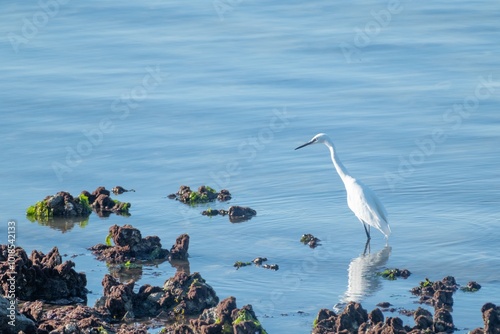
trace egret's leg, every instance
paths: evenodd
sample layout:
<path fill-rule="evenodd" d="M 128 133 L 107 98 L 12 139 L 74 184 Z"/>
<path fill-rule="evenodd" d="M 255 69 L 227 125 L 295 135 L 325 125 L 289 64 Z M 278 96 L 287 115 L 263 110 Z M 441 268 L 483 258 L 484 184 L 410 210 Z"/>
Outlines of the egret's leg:
<path fill-rule="evenodd" d="M 369 240 L 371 239 L 370 234 L 369 227 L 368 225 L 368 229 L 366 226 L 367 224 L 363 222 L 362 221 L 363 225 L 363 226 L 365 230 L 367 237 L 368 241 Z"/>
<path fill-rule="evenodd" d="M 371 251 L 370 246 L 370 239 L 367 239 L 364 250 L 363 255 L 366 255 L 368 249 L 368 255 Z"/>

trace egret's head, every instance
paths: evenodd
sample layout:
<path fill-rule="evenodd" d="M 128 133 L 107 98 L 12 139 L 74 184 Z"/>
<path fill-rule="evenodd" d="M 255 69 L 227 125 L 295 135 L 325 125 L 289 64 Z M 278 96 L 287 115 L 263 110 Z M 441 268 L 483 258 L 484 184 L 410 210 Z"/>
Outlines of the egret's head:
<path fill-rule="evenodd" d="M 315 135 L 310 141 L 294 149 L 296 150 L 309 145 L 319 143 L 323 143 L 327 142 L 330 143 L 331 141 L 327 134 L 322 133 L 318 133 L 320 134 Z"/>

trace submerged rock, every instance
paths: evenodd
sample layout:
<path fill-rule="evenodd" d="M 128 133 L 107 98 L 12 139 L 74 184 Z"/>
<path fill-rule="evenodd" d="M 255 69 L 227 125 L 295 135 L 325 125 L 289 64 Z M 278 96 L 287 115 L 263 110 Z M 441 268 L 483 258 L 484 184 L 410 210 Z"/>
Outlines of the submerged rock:
<path fill-rule="evenodd" d="M 76 264 L 71 261 L 62 262 L 62 258 L 56 246 L 47 254 L 34 250 L 29 258 L 24 250 L 20 247 L 16 247 L 14 254 L 9 254 L 8 249 L 8 245 L 0 245 L 0 275 L 1 289 L 4 294 L 9 291 L 13 278 L 15 279 L 16 297 L 21 300 L 30 301 L 41 299 L 51 303 L 64 304 L 79 302 L 83 302 L 87 299 L 86 276 L 84 273 L 77 273 L 73 268 Z M 9 255 L 14 259 L 14 262 L 9 262 Z M 17 274 L 13 276 L 9 273 L 13 271 Z M 14 270 L 11 269 L 13 264 Z"/>
<path fill-rule="evenodd" d="M 452 295 L 458 288 L 457 284 L 455 280 L 452 276 L 448 276 L 439 281 L 433 282 L 426 278 L 425 281 L 420 282 L 420 285 L 411 289 L 411 293 L 415 295 L 420 296 L 420 302 L 434 306 L 438 308 L 444 306 L 451 307 L 453 304 L 453 300 Z"/>
<path fill-rule="evenodd" d="M 216 200 L 222 201 L 226 201 L 231 199 L 231 195 L 228 190 L 224 189 L 219 192 L 212 188 L 208 186 L 203 185 L 199 187 L 197 191 L 193 191 L 189 186 L 181 185 L 177 193 L 168 195 L 168 198 L 178 200 L 186 204 L 190 204 L 192 205 L 196 204 L 212 202 Z"/>
<path fill-rule="evenodd" d="M 254 263 L 254 264 L 258 266 L 262 264 L 262 262 L 264 262 L 268 260 L 267 258 L 263 257 L 258 257 L 251 261 Z"/>
<path fill-rule="evenodd" d="M 320 239 L 311 234 L 303 234 L 300 240 L 303 244 L 306 244 L 313 248 L 317 247 L 319 244 Z"/>
<path fill-rule="evenodd" d="M 135 190 L 133 189 L 128 190 L 123 188 L 124 187 L 118 186 L 116 186 L 112 188 L 112 191 L 115 195 L 122 194 L 125 192 L 135 192 Z"/>
<path fill-rule="evenodd" d="M 157 259 L 166 259 L 169 253 L 167 249 L 162 249 L 162 245 L 158 236 L 150 236 L 143 238 L 139 230 L 130 225 L 125 225 L 121 227 L 117 225 L 114 225 L 109 228 L 109 238 L 114 241 L 115 246 L 99 244 L 89 248 L 96 257 L 100 260 L 104 260 L 109 263 L 124 263 L 128 261 L 133 262 L 140 260 L 143 261 L 151 261 Z M 188 241 L 185 245 L 187 251 Z"/>
<path fill-rule="evenodd" d="M 229 210 L 219 209 L 208 209 L 202 212 L 202 215 L 211 216 L 221 215 L 224 216 L 228 215 L 231 223 L 237 223 L 245 221 L 250 219 L 258 213 L 256 211 L 248 207 L 234 206 L 230 206 Z"/>
<path fill-rule="evenodd" d="M 407 279 L 411 274 L 410 270 L 405 269 L 401 269 L 396 268 L 392 269 L 386 269 L 382 272 L 378 272 L 377 275 L 389 280 L 395 280 L 400 277 L 404 279 Z"/>
<path fill-rule="evenodd" d="M 253 263 L 252 262 L 248 262 L 236 261 L 233 266 L 237 268 L 235 269 L 238 269 L 242 267 L 249 266 Z"/>
<path fill-rule="evenodd" d="M 481 285 L 478 283 L 474 281 L 469 281 L 465 287 L 462 287 L 459 289 L 465 292 L 475 292 L 481 289 Z"/>
<path fill-rule="evenodd" d="M 279 270 L 279 265 L 277 264 L 266 264 L 262 265 L 262 268 L 268 269 L 276 271 Z"/>
<path fill-rule="evenodd" d="M 258 213 L 254 210 L 248 207 L 235 206 L 231 206 L 228 211 L 229 219 L 232 223 L 245 221 L 250 219 Z"/>
<path fill-rule="evenodd" d="M 131 204 L 127 202 L 121 202 L 117 200 L 113 200 L 110 196 L 110 191 L 106 189 L 102 186 L 100 186 L 90 194 L 88 191 L 82 191 L 82 195 L 86 196 L 88 199 L 90 204 L 97 214 L 102 217 L 102 216 L 106 217 L 113 213 L 120 215 L 129 215 L 129 211 Z"/>

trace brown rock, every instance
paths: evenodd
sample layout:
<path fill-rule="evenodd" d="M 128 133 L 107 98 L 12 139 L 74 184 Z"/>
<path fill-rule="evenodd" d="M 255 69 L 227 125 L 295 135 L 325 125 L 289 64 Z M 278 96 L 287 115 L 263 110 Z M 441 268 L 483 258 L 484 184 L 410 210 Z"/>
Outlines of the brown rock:
<path fill-rule="evenodd" d="M 183 234 L 178 237 L 177 236 L 176 242 L 171 248 L 169 257 L 172 261 L 172 259 L 179 260 L 187 260 L 188 258 L 189 239 L 189 235 L 185 234 Z"/>

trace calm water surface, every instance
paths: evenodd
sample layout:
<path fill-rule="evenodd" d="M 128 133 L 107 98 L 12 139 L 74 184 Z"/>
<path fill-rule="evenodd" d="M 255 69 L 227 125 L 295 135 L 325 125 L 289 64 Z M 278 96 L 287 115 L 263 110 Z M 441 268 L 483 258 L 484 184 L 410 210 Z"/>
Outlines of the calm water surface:
<path fill-rule="evenodd" d="M 60 2 L 58 6 L 44 10 L 38 2 L 5 4 L 0 25 L 2 36 L 0 99 L 2 114 L 0 125 L 1 179 L 0 219 L 5 225 L 10 218 L 17 221 L 17 245 L 46 252 L 55 246 L 87 274 L 90 306 L 102 293 L 101 280 L 109 268 L 94 259 L 86 248 L 103 241 L 111 224 L 133 224 L 145 235 L 158 235 L 167 249 L 181 232 L 191 235 L 189 270 L 200 272 L 221 298 L 236 296 L 238 305 L 251 304 L 268 333 L 309 333 L 317 310 L 357 299 L 370 311 L 378 302 L 389 301 L 397 308 L 415 309 L 418 305 L 408 291 L 426 277 L 435 280 L 451 274 L 462 284 L 474 279 L 484 287 L 476 294 L 456 293 L 453 317 L 461 332 L 481 325 L 480 307 L 486 302 L 500 303 L 499 260 L 498 256 L 500 185 L 499 113 L 500 97 L 500 7 L 493 1 L 422 4 L 406 0 L 398 3 L 356 1 L 346 4 L 323 2 L 218 1 L 150 1 L 146 4 L 127 1 Z M 116 198 L 133 203 L 130 217 L 99 218 L 94 213 L 86 225 L 68 222 L 48 227 L 26 220 L 26 207 L 62 189 L 74 194 L 103 185 L 109 189 L 117 185 L 137 190 Z M 298 151 L 292 150 L 319 132 L 329 132 L 348 171 L 373 188 L 388 209 L 393 233 L 387 247 L 380 233 L 373 233 L 370 254 L 363 256 L 366 235 L 347 207 L 343 185 L 332 167 L 327 149 L 319 145 Z M 238 204 L 257 209 L 257 218 L 233 225 L 224 217 L 208 218 L 199 214 L 206 206 L 190 208 L 165 198 L 182 184 L 229 189 L 234 195 L 230 203 L 210 205 L 219 209 Z M 177 270 L 168 263 L 144 268 L 136 283 L 160 285 Z M 386 267 L 408 268 L 413 274 L 408 280 L 383 281 L 373 273 Z M 276 272 L 255 267 L 233 269 L 234 261 L 247 261 L 262 255 L 281 268 Z M 323 241 L 314 251 L 298 242 L 302 233 L 312 233 Z M 387 314 L 401 317 L 412 326 L 413 320 L 399 314 Z"/>

